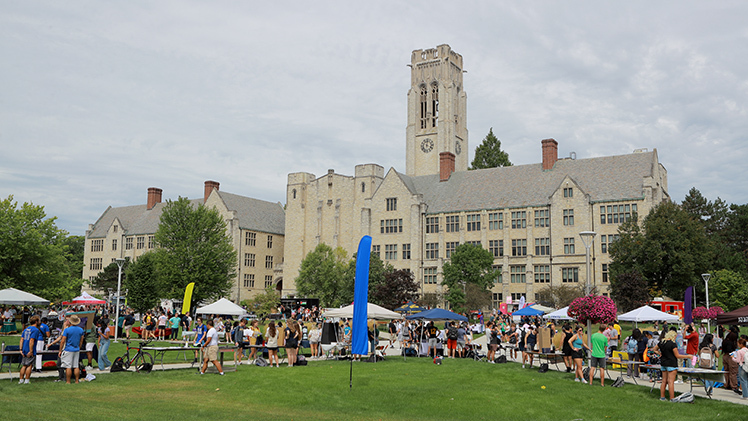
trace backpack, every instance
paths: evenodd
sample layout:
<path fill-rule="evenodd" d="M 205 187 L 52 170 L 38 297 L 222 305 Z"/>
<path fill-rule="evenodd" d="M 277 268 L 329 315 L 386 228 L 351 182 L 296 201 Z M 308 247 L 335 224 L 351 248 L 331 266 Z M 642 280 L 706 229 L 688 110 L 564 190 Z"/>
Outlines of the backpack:
<path fill-rule="evenodd" d="M 453 327 L 455 326 L 450 326 L 448 329 L 447 334 L 447 338 L 450 339 L 456 340 L 458 335 L 457 334 L 457 328 Z"/>
<path fill-rule="evenodd" d="M 701 368 L 706 368 L 711 369 L 714 365 L 714 356 L 712 350 L 708 347 L 704 347 L 699 350 L 699 354 L 698 365 Z"/>
<path fill-rule="evenodd" d="M 631 336 L 630 336 L 627 341 L 627 352 L 630 354 L 636 354 L 638 350 L 638 342 Z M 630 355 L 629 357 L 630 359 L 634 356 Z"/>
<path fill-rule="evenodd" d="M 308 363 L 304 355 L 298 355 L 297 360 L 294 364 L 294 366 L 298 365 L 299 366 L 306 366 Z"/>
<path fill-rule="evenodd" d="M 541 373 L 545 373 L 549 371 L 549 367 L 548 363 L 541 363 L 538 372 Z"/>
<path fill-rule="evenodd" d="M 499 364 L 503 363 L 507 363 L 507 358 L 505 355 L 501 355 L 495 359 L 494 362 Z"/>
<path fill-rule="evenodd" d="M 122 357 L 117 357 L 113 362 L 110 369 L 110 372 L 117 372 L 126 371 L 124 367 L 124 361 Z"/>
<path fill-rule="evenodd" d="M 267 367 L 269 364 L 267 360 L 266 360 L 262 357 L 257 357 L 254 362 L 256 366 L 263 367 Z"/>

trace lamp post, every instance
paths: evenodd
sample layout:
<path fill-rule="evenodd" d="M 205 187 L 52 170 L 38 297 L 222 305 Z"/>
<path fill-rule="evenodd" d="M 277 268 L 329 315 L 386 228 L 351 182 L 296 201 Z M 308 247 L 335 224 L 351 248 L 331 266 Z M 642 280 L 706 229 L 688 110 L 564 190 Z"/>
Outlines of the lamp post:
<path fill-rule="evenodd" d="M 704 273 L 700 275 L 704 281 L 706 285 L 706 305 L 707 311 L 708 311 L 710 307 L 709 298 L 709 294 L 708 283 L 710 279 L 711 275 L 710 273 Z M 711 319 L 707 318 L 708 328 L 708 332 L 711 332 L 710 325 L 710 320 Z"/>
<path fill-rule="evenodd" d="M 591 290 L 590 265 L 590 249 L 593 244 L 596 232 L 592 231 L 583 231 L 579 233 L 586 250 L 586 271 L 585 292 L 585 296 L 590 294 Z M 591 339 L 591 322 L 588 318 L 587 325 L 588 345 L 590 349 L 592 348 Z"/>
<path fill-rule="evenodd" d="M 122 267 L 125 262 L 125 258 L 116 258 L 115 261 L 118 267 L 118 273 L 117 294 L 116 298 L 117 302 L 116 304 L 115 327 L 115 336 L 114 341 L 116 344 L 118 338 L 119 328 L 120 328 L 119 323 L 120 304 L 121 288 Z"/>

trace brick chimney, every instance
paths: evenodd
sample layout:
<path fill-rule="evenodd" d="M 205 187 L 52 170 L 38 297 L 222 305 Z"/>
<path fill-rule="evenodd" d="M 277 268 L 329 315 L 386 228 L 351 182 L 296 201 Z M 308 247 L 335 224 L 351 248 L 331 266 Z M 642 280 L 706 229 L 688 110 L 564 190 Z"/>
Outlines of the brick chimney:
<path fill-rule="evenodd" d="M 455 155 L 450 152 L 442 152 L 439 154 L 440 160 L 440 181 L 447 181 L 455 170 Z"/>
<path fill-rule="evenodd" d="M 548 170 L 552 169 L 554 165 L 558 160 L 558 142 L 551 138 L 549 139 L 545 139 L 541 141 L 542 147 L 542 158 L 543 170 Z"/>
<path fill-rule="evenodd" d="M 154 187 L 148 188 L 147 203 L 147 210 L 151 210 L 156 204 L 161 203 L 162 199 L 162 189 Z"/>
<path fill-rule="evenodd" d="M 213 181 L 208 180 L 210 181 L 205 181 L 204 186 L 205 184 L 204 191 L 204 203 L 207 202 L 209 196 L 213 190 L 219 191 L 219 189 L 220 183 Z"/>

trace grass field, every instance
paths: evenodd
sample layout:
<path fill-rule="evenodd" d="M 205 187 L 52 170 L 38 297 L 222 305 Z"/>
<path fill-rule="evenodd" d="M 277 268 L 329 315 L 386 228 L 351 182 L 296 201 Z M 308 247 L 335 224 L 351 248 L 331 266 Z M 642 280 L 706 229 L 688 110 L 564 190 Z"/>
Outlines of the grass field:
<path fill-rule="evenodd" d="M 311 362 L 307 367 L 279 368 L 244 366 L 223 376 L 212 374 L 198 375 L 195 370 L 156 371 L 149 373 L 102 373 L 94 382 L 70 385 L 34 378 L 29 386 L 5 380 L 0 383 L 3 402 L 0 419 L 229 419 L 415 420 L 456 419 L 472 420 L 515 419 L 521 420 L 662 419 L 746 419 L 746 406 L 697 398 L 694 404 L 679 404 L 659 401 L 659 392 L 628 384 L 621 388 L 591 386 L 573 382 L 573 375 L 553 371 L 541 374 L 535 369 L 523 369 L 517 364 L 490 364 L 464 360 L 446 360 L 438 367 L 428 359 L 389 357 L 387 361 L 374 364 L 359 362 L 353 364 L 353 387 L 349 388 L 349 361 Z"/>

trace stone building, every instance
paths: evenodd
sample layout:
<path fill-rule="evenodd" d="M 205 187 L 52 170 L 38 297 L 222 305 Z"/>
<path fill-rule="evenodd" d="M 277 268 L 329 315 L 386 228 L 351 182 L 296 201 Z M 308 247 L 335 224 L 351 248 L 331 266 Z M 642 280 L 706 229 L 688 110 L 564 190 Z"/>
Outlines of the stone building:
<path fill-rule="evenodd" d="M 237 282 L 229 295 L 237 302 L 250 298 L 270 285 L 282 285 L 281 273 L 275 269 L 282 266 L 284 243 L 285 212 L 282 205 L 220 191 L 218 182 L 206 181 L 204 187 L 204 198 L 190 200 L 195 207 L 201 203 L 218 210 L 226 223 L 234 248 L 237 252 Z M 93 225 L 86 231 L 83 278 L 89 281 L 117 258 L 130 258 L 133 262 L 141 255 L 155 248 L 154 238 L 164 206 L 161 189 L 153 187 L 148 189 L 147 204 L 113 208 L 109 207 Z M 84 290 L 91 290 L 85 285 Z"/>
<path fill-rule="evenodd" d="M 288 175 L 283 295 L 295 294 L 294 281 L 304 257 L 320 243 L 344 248 L 351 256 L 363 234 L 372 236 L 374 253 L 398 269 L 409 269 L 421 287 L 421 293 L 442 293 L 442 265 L 460 243 L 480 244 L 494 255 L 494 264 L 501 272 L 492 289 L 494 307 L 508 298 L 534 300 L 536 291 L 548 285 L 585 284 L 585 248 L 579 235 L 583 231 L 597 231 L 592 250 L 592 282 L 600 293 L 608 295 L 608 245 L 615 240 L 618 226 L 634 213 L 646 215 L 653 206 L 668 198 L 666 169 L 658 162 L 657 151 L 638 150 L 626 155 L 583 159 L 558 157 L 558 143 L 553 139 L 542 140 L 539 150 L 542 160 L 536 164 L 468 171 L 468 137 L 466 127 L 466 96 L 463 86 L 462 57 L 443 44 L 434 49 L 413 51 L 411 62 L 411 87 L 408 93 L 408 124 L 406 132 L 406 169 L 403 173 L 374 164 L 356 165 L 353 176 L 339 174 L 332 170 L 319 177 L 309 173 L 292 173 Z"/>

